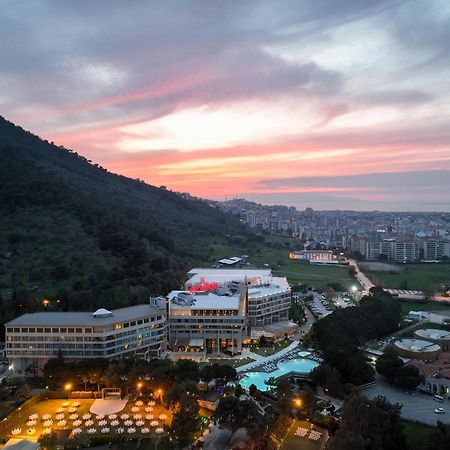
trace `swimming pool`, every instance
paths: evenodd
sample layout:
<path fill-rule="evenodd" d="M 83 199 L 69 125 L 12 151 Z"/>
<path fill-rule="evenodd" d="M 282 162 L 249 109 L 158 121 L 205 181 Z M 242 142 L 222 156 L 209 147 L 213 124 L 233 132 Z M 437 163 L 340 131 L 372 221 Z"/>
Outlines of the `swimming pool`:
<path fill-rule="evenodd" d="M 307 376 L 313 369 L 320 364 L 315 361 L 308 359 L 301 358 L 301 359 L 288 360 L 279 362 L 276 370 L 270 373 L 262 372 L 248 372 L 240 381 L 241 386 L 247 390 L 251 384 L 255 384 L 259 391 L 266 391 L 271 388 L 264 382 L 271 378 L 278 378 L 284 375 L 292 373 L 292 374 L 303 375 Z"/>

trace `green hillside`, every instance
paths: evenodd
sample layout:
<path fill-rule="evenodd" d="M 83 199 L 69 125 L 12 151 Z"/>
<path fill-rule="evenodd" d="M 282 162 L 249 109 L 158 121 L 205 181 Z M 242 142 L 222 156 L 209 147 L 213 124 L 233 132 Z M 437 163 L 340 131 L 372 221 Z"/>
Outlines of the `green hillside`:
<path fill-rule="evenodd" d="M 208 244 L 212 238 L 230 235 L 246 237 L 247 231 L 237 220 L 202 201 L 182 199 L 178 194 L 109 172 L 74 152 L 47 142 L 0 117 L 0 291 L 1 297 L 0 324 L 18 314 L 43 308 L 42 301 L 46 297 L 51 301 L 48 307 L 67 310 L 95 308 L 100 305 L 112 308 L 121 305 L 142 302 L 152 293 L 160 294 L 179 286 L 187 268 L 193 264 L 210 259 L 212 250 Z"/>

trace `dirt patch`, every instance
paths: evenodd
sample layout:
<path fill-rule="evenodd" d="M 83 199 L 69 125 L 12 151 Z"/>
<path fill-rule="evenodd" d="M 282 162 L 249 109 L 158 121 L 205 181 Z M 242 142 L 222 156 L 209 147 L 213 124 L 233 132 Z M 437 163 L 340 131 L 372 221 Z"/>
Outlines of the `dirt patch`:
<path fill-rule="evenodd" d="M 403 268 L 401 266 L 387 263 L 379 262 L 363 262 L 365 263 L 360 263 L 358 264 L 364 272 L 364 270 L 366 270 L 372 272 L 391 272 L 398 273 L 403 272 Z"/>

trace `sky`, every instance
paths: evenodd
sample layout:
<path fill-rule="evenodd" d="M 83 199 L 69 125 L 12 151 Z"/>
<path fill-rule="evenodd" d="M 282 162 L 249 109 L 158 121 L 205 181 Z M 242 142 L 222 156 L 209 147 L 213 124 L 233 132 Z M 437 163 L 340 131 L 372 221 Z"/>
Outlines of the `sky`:
<path fill-rule="evenodd" d="M 267 204 L 282 204 L 319 209 L 450 211 L 450 2 L 446 0 L 268 0 L 83 1 L 0 0 L 0 115 L 49 140 L 75 150 L 109 170 L 200 197 L 222 200 L 239 197 Z"/>

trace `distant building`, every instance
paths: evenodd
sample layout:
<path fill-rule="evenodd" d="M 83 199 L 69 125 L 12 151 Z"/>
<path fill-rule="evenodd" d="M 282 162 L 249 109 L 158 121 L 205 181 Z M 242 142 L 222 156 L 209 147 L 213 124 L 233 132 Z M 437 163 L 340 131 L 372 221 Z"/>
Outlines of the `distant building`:
<path fill-rule="evenodd" d="M 311 263 L 339 263 L 339 261 L 336 257 L 331 250 L 299 250 L 301 251 L 296 251 L 289 253 L 289 258 L 293 260 L 305 260 Z"/>
<path fill-rule="evenodd" d="M 60 355 L 69 360 L 76 360 L 90 358 L 112 358 L 136 355 L 146 358 L 157 357 L 166 349 L 166 316 L 164 311 L 153 307 L 147 304 L 111 310 L 100 309 L 93 313 L 83 312 L 42 312 L 25 314 L 5 324 L 6 330 L 6 354 L 15 373 L 23 373 L 30 367 L 41 369 L 47 361 Z"/>

